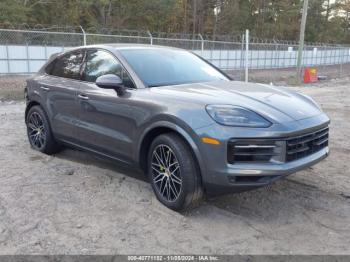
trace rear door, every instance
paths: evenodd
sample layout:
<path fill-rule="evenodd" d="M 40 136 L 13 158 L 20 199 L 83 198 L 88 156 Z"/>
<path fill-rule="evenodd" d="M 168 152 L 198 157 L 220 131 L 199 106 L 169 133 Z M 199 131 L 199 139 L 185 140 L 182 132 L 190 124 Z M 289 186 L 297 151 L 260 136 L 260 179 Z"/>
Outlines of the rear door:
<path fill-rule="evenodd" d="M 132 154 L 132 137 L 135 125 L 130 108 L 129 103 L 132 98 L 134 92 L 136 92 L 135 85 L 121 64 L 112 53 L 102 49 L 91 49 L 86 51 L 86 56 L 85 63 L 82 70 L 82 85 L 78 94 L 79 114 L 78 136 L 83 144 L 102 153 L 115 157 L 128 163 Z M 118 96 L 115 90 L 99 88 L 95 83 L 97 78 L 106 74 L 116 74 L 123 80 L 124 86 L 128 87 L 128 91 L 126 95 Z"/>
<path fill-rule="evenodd" d="M 55 59 L 49 70 L 48 75 L 44 77 L 40 83 L 42 87 L 41 88 L 47 93 L 46 102 L 46 107 L 51 120 L 52 129 L 56 136 L 62 139 L 72 141 L 76 140 L 77 132 L 78 114 L 79 110 L 76 97 L 81 84 L 80 80 L 81 74 L 81 67 L 84 59 L 85 51 L 83 50 L 77 50 L 63 55 Z"/>

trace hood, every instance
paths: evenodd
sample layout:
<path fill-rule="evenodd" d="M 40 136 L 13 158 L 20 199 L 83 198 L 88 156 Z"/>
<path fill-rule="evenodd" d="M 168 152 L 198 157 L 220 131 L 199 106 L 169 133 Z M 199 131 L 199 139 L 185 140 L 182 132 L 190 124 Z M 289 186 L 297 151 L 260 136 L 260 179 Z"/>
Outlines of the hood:
<path fill-rule="evenodd" d="M 315 116 L 322 113 L 320 109 L 312 99 L 296 92 L 286 89 L 267 85 L 234 81 L 219 81 L 217 82 L 199 83 L 171 86 L 155 87 L 151 88 L 152 92 L 169 96 L 173 99 L 178 99 L 187 100 L 187 102 L 200 103 L 204 105 L 211 104 L 226 104 L 240 106 L 254 111 L 266 117 L 274 122 L 285 122 L 299 120 Z"/>

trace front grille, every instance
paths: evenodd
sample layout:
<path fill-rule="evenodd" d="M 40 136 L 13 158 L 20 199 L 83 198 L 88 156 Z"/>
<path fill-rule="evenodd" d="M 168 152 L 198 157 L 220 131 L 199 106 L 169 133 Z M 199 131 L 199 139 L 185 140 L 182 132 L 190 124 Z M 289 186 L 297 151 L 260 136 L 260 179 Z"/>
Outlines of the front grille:
<path fill-rule="evenodd" d="M 268 162 L 281 163 L 294 161 L 310 155 L 328 146 L 328 134 L 329 130 L 328 127 L 319 130 L 301 135 L 283 139 L 233 139 L 229 141 L 227 152 L 227 160 L 229 164 L 240 163 L 266 163 Z"/>
<path fill-rule="evenodd" d="M 286 162 L 290 162 L 310 155 L 328 146 L 329 131 L 328 127 L 317 131 L 300 136 L 289 138 L 286 142 Z"/>

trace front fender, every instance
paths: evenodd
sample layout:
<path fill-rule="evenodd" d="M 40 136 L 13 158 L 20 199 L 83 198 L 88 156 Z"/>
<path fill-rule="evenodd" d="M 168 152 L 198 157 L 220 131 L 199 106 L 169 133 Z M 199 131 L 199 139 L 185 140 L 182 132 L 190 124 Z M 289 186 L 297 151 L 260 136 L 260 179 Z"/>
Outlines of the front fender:
<path fill-rule="evenodd" d="M 200 152 L 198 144 L 200 143 L 200 139 L 196 134 L 193 129 L 190 128 L 186 123 L 179 119 L 175 117 L 170 117 L 167 119 L 158 119 L 153 122 L 145 128 L 141 132 L 138 137 L 139 137 L 135 151 L 136 155 L 135 154 L 135 159 L 137 163 L 141 156 L 140 156 L 142 144 L 145 138 L 149 133 L 158 128 L 166 128 L 171 130 L 175 132 L 181 136 L 188 144 L 191 148 L 198 163 L 202 176 L 205 176 L 206 169 L 205 167 L 205 163 Z"/>

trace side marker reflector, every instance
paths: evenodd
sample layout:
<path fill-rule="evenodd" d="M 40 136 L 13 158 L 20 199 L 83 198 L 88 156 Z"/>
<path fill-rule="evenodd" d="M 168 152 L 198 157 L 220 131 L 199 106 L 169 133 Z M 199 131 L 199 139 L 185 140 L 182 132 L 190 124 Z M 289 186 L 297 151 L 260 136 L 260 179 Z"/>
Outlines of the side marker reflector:
<path fill-rule="evenodd" d="M 215 145 L 219 145 L 220 143 L 221 142 L 217 140 L 212 138 L 204 137 L 203 136 L 202 141 L 203 143 Z"/>

